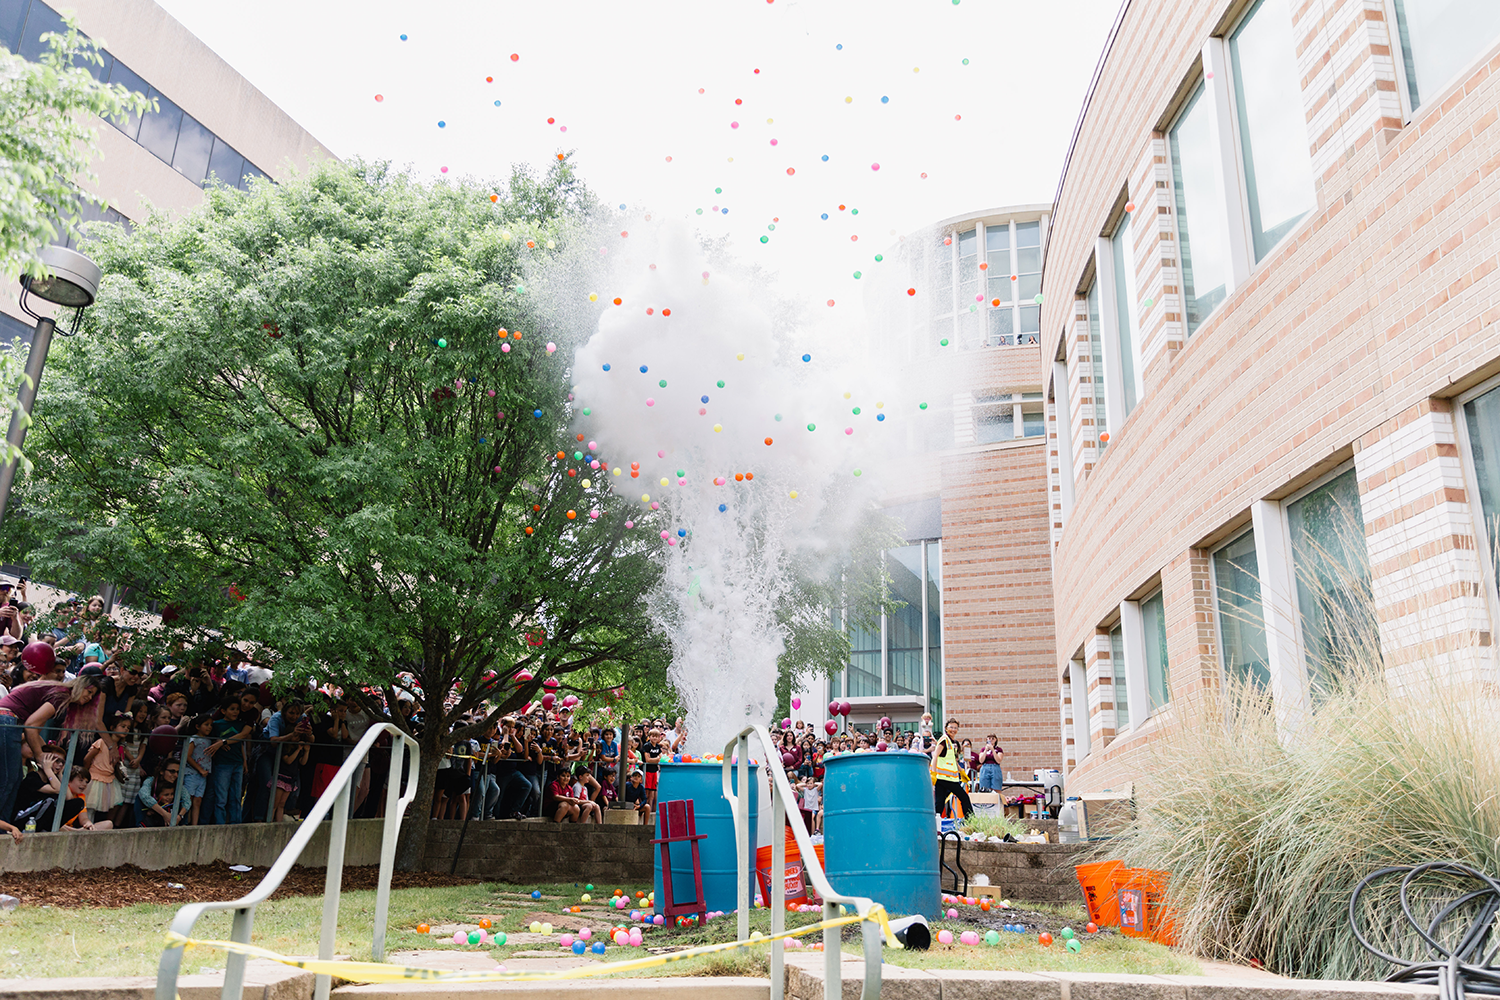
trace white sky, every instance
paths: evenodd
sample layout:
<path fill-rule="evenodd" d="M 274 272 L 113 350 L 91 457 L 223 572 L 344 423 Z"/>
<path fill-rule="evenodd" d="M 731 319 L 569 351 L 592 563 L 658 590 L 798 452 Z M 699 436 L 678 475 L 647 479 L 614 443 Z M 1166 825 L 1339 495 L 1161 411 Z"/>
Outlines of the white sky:
<path fill-rule="evenodd" d="M 849 305 L 846 322 L 858 315 L 861 284 L 851 276 L 902 235 L 946 217 L 1003 205 L 1051 201 L 1068 140 L 1119 0 L 583 0 L 390 2 L 386 0 L 260 0 L 250 5 L 219 0 L 157 0 L 338 156 L 388 159 L 437 177 L 440 170 L 503 179 L 515 161 L 544 165 L 560 151 L 572 151 L 578 171 L 607 204 L 691 220 L 707 233 L 730 235 L 736 255 L 779 273 L 782 292 Z"/>

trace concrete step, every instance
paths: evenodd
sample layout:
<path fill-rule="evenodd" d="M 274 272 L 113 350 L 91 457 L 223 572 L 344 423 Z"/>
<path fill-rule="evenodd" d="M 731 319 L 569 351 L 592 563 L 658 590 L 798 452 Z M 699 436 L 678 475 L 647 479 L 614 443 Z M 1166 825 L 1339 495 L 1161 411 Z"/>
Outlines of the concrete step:
<path fill-rule="evenodd" d="M 601 996 L 614 1000 L 770 1000 L 769 979 L 746 977 L 678 977 L 540 982 L 442 985 L 413 983 L 343 986 L 332 991 L 332 997 L 342 1000 L 443 1000 L 450 997 L 465 1000 L 484 1000 L 489 997 L 524 998 L 528 1000 L 580 1000 Z"/>

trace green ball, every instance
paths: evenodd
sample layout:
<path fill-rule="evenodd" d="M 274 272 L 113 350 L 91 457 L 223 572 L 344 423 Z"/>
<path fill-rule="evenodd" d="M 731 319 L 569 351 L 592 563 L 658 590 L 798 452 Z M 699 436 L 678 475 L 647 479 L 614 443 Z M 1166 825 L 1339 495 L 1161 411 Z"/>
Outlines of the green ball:
<path fill-rule="evenodd" d="M 492 940 L 496 946 L 504 946 L 507 941 L 507 935 L 503 932 L 498 932 L 493 935 Z"/>
<path fill-rule="evenodd" d="M 446 339 L 439 339 L 436 344 L 441 348 L 446 348 L 448 345 Z"/>
<path fill-rule="evenodd" d="M 715 189 L 715 193 L 717 194 L 721 194 L 723 189 L 720 187 L 716 187 Z"/>
<path fill-rule="evenodd" d="M 860 407 L 854 407 L 852 411 L 853 415 L 858 415 L 862 412 Z"/>
<path fill-rule="evenodd" d="M 857 209 L 851 209 L 851 215 L 855 215 L 859 214 L 859 210 Z"/>
<path fill-rule="evenodd" d="M 677 477 L 681 478 L 685 477 L 685 470 L 679 469 L 677 472 Z"/>
<path fill-rule="evenodd" d="M 588 884 L 585 886 L 585 890 L 591 892 L 594 890 L 594 886 L 592 884 Z"/>
<path fill-rule="evenodd" d="M 704 212 L 701 208 L 697 208 L 699 209 L 696 209 L 696 214 L 700 215 Z"/>
<path fill-rule="evenodd" d="M 963 60 L 962 58 L 962 65 L 969 65 L 970 60 L 968 58 L 964 58 Z"/>
<path fill-rule="evenodd" d="M 470 944 L 478 944 L 481 939 L 480 932 L 476 930 L 468 933 L 467 939 Z"/>
<path fill-rule="evenodd" d="M 780 413 L 774 415 L 774 420 L 778 422 L 782 421 L 783 417 Z"/>
<path fill-rule="evenodd" d="M 1145 309 L 1150 309 L 1154 304 L 1154 299 L 1147 297 L 1142 303 L 1142 307 Z"/>
<path fill-rule="evenodd" d="M 1081 952 L 1082 948 L 1081 942 L 1077 938 L 1066 940 L 1066 947 L 1069 952 L 1076 953 Z"/>
<path fill-rule="evenodd" d="M 925 402 L 919 404 L 919 409 L 924 410 L 928 409 L 928 404 Z"/>
<path fill-rule="evenodd" d="M 856 477 L 860 477 L 862 474 L 862 470 L 858 469 L 853 470 L 853 475 Z"/>
<path fill-rule="evenodd" d="M 581 461 L 583 457 L 583 453 L 580 451 L 575 451 L 573 457 L 575 461 Z"/>
<path fill-rule="evenodd" d="M 768 243 L 768 236 L 762 235 L 760 238 L 760 242 L 764 244 L 764 243 Z"/>
<path fill-rule="evenodd" d="M 718 380 L 716 384 L 718 388 L 725 388 L 725 381 L 721 379 L 722 380 Z"/>
<path fill-rule="evenodd" d="M 667 387 L 667 381 L 664 379 L 659 380 L 659 386 L 663 388 Z"/>
<path fill-rule="evenodd" d="M 877 253 L 874 258 L 877 263 L 883 261 L 883 255 Z"/>
<path fill-rule="evenodd" d="M 949 345 L 949 341 L 947 338 L 943 338 L 940 342 L 940 346 L 945 347 Z"/>
<path fill-rule="evenodd" d="M 855 279 L 860 279 L 863 274 L 859 271 L 852 272 Z"/>
<path fill-rule="evenodd" d="M 807 431 L 815 431 L 815 424 L 810 422 L 807 426 Z"/>
<path fill-rule="evenodd" d="M 1043 303 L 1043 296 L 1041 293 L 1037 293 L 1034 297 L 1034 302 L 1039 305 Z"/>
<path fill-rule="evenodd" d="M 988 930 L 985 934 L 984 940 L 987 945 L 994 946 L 999 945 L 1000 937 L 999 933 L 993 930 Z"/>
<path fill-rule="evenodd" d="M 591 408 L 584 408 L 582 411 L 583 415 L 587 416 L 591 415 Z"/>
<path fill-rule="evenodd" d="M 768 230 L 774 231 L 776 227 L 774 223 L 772 224 L 768 224 L 767 229 L 768 227 Z"/>
<path fill-rule="evenodd" d="M 1066 940 L 1070 940 L 1075 937 L 1075 933 L 1071 927 L 1065 927 L 1059 932 L 1060 936 Z"/>

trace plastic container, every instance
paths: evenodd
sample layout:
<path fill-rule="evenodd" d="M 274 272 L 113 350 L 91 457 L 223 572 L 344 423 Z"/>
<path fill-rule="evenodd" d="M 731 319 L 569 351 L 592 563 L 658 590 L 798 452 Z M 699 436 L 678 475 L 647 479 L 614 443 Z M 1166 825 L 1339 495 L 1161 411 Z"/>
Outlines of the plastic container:
<path fill-rule="evenodd" d="M 727 802 L 722 793 L 722 765 L 718 763 L 673 764 L 663 761 L 660 768 L 657 803 L 690 798 L 694 803 L 696 832 L 707 836 L 698 842 L 704 898 L 703 909 L 733 912 L 738 906 L 737 865 L 734 821 Z M 673 893 L 675 901 L 688 901 L 695 895 L 691 864 L 691 844 L 684 842 L 672 845 L 671 854 L 674 870 Z M 751 765 L 749 769 L 751 788 L 746 872 L 750 883 L 750 899 L 755 895 L 754 876 L 758 814 L 756 793 L 762 786 L 760 765 Z M 653 845 L 654 887 L 656 904 L 665 907 L 660 845 Z M 733 768 L 733 787 L 738 790 L 738 769 Z M 660 837 L 659 824 L 653 837 Z"/>
<path fill-rule="evenodd" d="M 1170 876 L 1168 872 L 1141 868 L 1126 868 L 1122 866 L 1110 873 L 1117 900 L 1119 926 L 1123 935 L 1148 939 L 1167 945 L 1175 944 L 1175 922 L 1165 904 L 1165 896 Z"/>
<path fill-rule="evenodd" d="M 883 905 L 891 914 L 937 915 L 941 904 L 938 845 L 932 786 L 926 757 L 912 754 L 862 753 L 825 759 L 824 802 L 824 829 L 827 852 L 826 870 L 831 886 L 841 894 L 867 897 Z"/>
<path fill-rule="evenodd" d="M 1082 889 L 1090 921 L 1099 926 L 1119 926 L 1119 911 L 1112 875 L 1124 865 L 1119 859 L 1103 862 L 1075 866 L 1075 872 Z"/>
<path fill-rule="evenodd" d="M 1069 796 L 1065 802 L 1058 815 L 1058 843 L 1076 843 L 1080 841 L 1079 822 L 1079 808 L 1080 798 L 1076 796 Z"/>
<path fill-rule="evenodd" d="M 794 837 L 788 828 L 784 844 L 785 851 L 784 866 L 785 904 L 805 904 L 811 900 L 808 891 L 810 882 L 804 878 L 805 865 Z M 772 897 L 771 867 L 773 859 L 773 844 L 757 848 L 757 876 L 761 894 L 767 906 L 771 905 Z M 824 860 L 824 848 L 822 844 L 814 844 L 814 850 L 821 865 Z"/>

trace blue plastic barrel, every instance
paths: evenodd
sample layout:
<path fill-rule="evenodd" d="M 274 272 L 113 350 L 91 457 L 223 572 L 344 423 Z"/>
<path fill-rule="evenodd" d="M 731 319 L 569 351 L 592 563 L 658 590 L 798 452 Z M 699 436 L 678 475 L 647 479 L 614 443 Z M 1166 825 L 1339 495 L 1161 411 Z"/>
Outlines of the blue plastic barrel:
<path fill-rule="evenodd" d="M 825 758 L 824 801 L 825 868 L 831 885 L 838 893 L 870 898 L 894 914 L 936 915 L 941 903 L 938 845 L 932 785 L 926 756 L 903 752 L 869 752 Z"/>
<path fill-rule="evenodd" d="M 722 791 L 722 765 L 718 763 L 695 763 L 673 764 L 664 761 L 660 767 L 657 804 L 687 798 L 694 802 L 696 832 L 707 836 L 698 842 L 704 898 L 703 909 L 730 912 L 739 907 L 734 819 Z M 672 844 L 671 857 L 674 871 L 673 888 L 674 900 L 680 902 L 692 899 L 695 895 L 691 864 L 691 848 L 688 843 Z M 757 810 L 756 795 L 750 797 L 748 853 L 745 868 L 753 901 L 755 893 L 754 880 Z M 665 905 L 660 844 L 654 847 L 654 887 L 657 912 L 663 912 Z M 752 791 L 760 786 L 760 766 L 752 765 L 749 769 Z M 733 768 L 733 789 L 738 790 L 738 766 Z M 661 837 L 658 815 L 654 837 Z"/>

